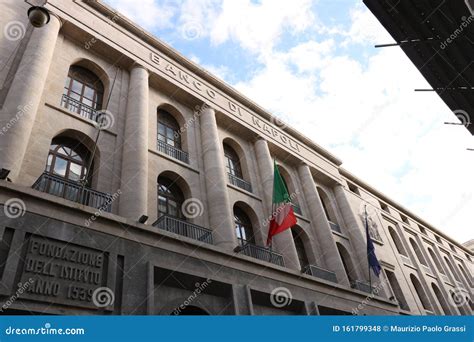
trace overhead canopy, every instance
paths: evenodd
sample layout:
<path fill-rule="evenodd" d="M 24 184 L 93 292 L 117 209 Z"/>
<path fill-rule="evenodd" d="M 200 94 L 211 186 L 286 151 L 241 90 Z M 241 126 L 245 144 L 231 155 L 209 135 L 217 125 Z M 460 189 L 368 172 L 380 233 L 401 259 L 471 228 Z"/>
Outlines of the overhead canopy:
<path fill-rule="evenodd" d="M 363 0 L 366 5 L 387 30 L 441 98 L 474 136 L 474 18 L 470 10 L 472 1 L 458 0 L 418 0 L 414 1 L 396 0 Z M 453 122 L 457 122 L 453 117 Z"/>

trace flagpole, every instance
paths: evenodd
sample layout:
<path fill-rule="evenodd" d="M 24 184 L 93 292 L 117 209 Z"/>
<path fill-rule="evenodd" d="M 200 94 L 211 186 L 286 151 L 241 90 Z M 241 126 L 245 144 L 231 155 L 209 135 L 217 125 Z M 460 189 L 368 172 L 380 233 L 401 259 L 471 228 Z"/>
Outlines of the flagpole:
<path fill-rule="evenodd" d="M 367 247 L 367 252 L 368 250 L 368 245 L 369 241 L 367 240 L 371 237 L 369 237 L 368 226 L 367 209 L 367 205 L 365 205 L 365 227 L 366 231 Z M 367 253 L 368 272 L 369 280 L 369 287 L 372 294 L 371 276 L 371 270 L 369 258 L 369 256 Z"/>
<path fill-rule="evenodd" d="M 273 169 L 273 174 L 272 191 L 271 208 L 270 213 L 270 217 L 273 217 L 274 213 L 273 203 L 273 199 L 275 190 L 274 183 L 275 182 L 274 171 L 276 164 L 276 160 L 274 157 L 273 162 L 274 160 Z M 268 247 L 269 247 L 270 251 L 272 250 L 273 236 L 272 236 L 270 240 L 270 243 Z M 270 224 L 269 226 L 269 232 L 270 230 Z"/>

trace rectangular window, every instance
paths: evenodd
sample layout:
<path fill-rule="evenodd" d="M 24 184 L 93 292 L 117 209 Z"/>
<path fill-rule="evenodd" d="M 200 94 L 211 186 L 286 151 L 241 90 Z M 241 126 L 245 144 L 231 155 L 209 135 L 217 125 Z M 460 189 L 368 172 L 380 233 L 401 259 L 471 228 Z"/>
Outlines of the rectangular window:
<path fill-rule="evenodd" d="M 360 193 L 359 190 L 357 186 L 353 184 L 348 182 L 348 184 L 349 190 L 355 194 L 359 195 L 360 197 Z"/>
<path fill-rule="evenodd" d="M 380 201 L 379 202 L 381 209 L 388 213 L 390 213 L 388 206 L 384 203 Z"/>

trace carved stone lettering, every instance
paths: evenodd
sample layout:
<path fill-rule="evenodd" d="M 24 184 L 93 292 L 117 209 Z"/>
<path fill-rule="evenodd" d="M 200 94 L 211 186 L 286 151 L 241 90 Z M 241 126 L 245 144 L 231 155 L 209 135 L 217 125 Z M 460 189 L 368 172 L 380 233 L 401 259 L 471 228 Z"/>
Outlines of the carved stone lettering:
<path fill-rule="evenodd" d="M 30 237 L 28 241 L 21 279 L 22 283 L 31 283 L 21 297 L 33 300 L 77 306 L 82 307 L 97 308 L 92 301 L 92 295 L 95 289 L 106 285 L 106 275 L 104 271 L 106 260 L 104 253 L 93 249 L 35 235 Z"/>

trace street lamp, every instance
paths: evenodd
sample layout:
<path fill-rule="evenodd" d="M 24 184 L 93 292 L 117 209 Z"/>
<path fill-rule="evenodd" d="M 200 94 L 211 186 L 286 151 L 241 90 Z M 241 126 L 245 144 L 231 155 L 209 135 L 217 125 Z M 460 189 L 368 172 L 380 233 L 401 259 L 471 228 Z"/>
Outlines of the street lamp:
<path fill-rule="evenodd" d="M 41 6 L 33 6 L 28 9 L 28 18 L 32 26 L 36 28 L 40 28 L 46 25 L 50 20 L 50 15 L 48 10 Z"/>

